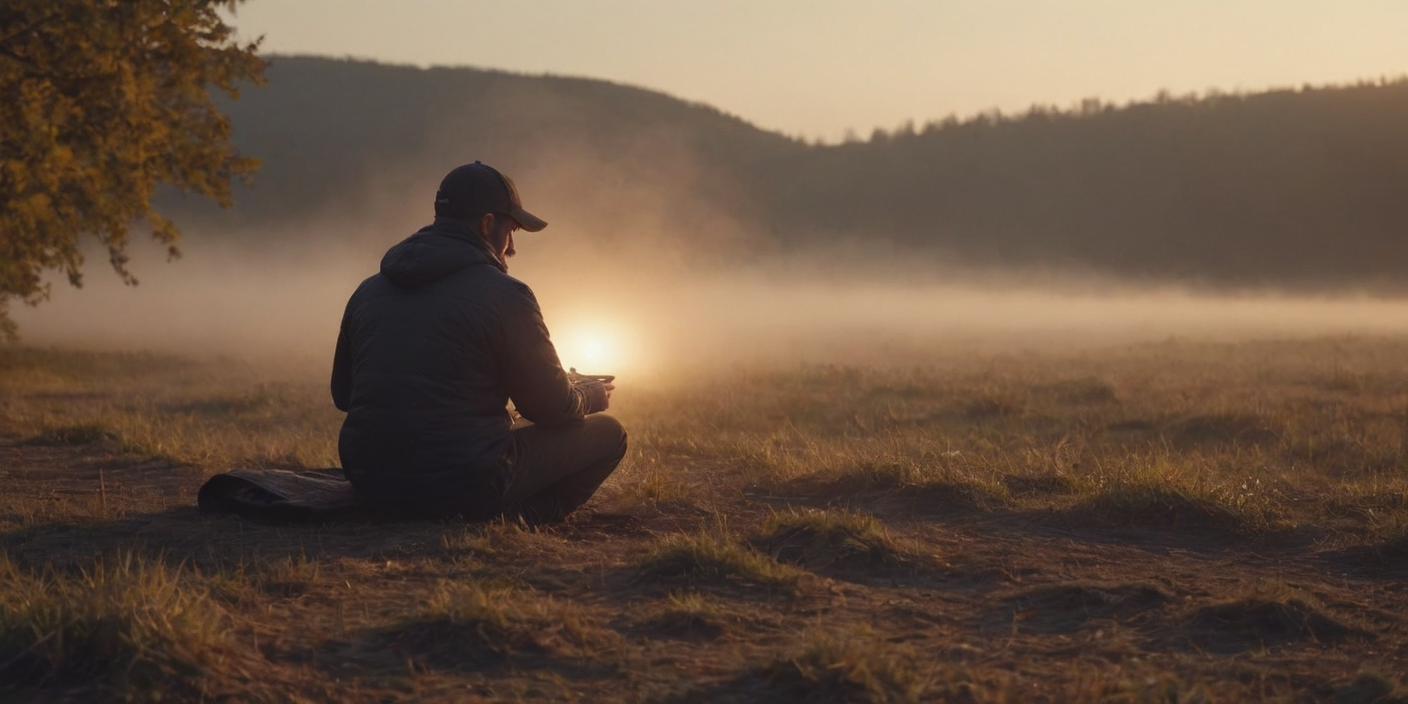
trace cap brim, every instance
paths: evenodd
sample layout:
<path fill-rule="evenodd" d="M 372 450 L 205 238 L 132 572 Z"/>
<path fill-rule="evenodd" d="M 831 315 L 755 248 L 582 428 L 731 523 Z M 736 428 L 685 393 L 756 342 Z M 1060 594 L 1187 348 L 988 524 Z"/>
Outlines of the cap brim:
<path fill-rule="evenodd" d="M 531 232 L 537 232 L 542 230 L 547 226 L 547 222 L 535 216 L 521 208 L 517 208 L 510 214 L 517 222 L 522 229 Z"/>

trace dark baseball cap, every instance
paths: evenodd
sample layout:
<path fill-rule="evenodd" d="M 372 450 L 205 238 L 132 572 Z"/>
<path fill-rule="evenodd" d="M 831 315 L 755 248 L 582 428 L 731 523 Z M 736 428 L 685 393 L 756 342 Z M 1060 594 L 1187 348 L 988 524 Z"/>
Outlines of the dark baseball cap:
<path fill-rule="evenodd" d="M 489 165 L 476 161 L 456 168 L 444 177 L 437 192 L 435 203 L 435 216 L 474 221 L 489 213 L 506 214 L 512 217 L 525 231 L 536 232 L 545 228 L 548 223 L 523 209 L 521 199 L 512 180 Z"/>

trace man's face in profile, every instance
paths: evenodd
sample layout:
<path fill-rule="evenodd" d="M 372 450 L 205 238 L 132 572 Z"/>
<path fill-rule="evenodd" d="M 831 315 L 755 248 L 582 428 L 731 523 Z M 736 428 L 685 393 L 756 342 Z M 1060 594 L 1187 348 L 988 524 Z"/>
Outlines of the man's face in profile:
<path fill-rule="evenodd" d="M 515 219 L 505 214 L 492 214 L 492 219 L 486 237 L 491 249 L 500 259 L 505 261 L 516 254 L 513 236 L 514 232 L 519 229 L 519 225 Z"/>

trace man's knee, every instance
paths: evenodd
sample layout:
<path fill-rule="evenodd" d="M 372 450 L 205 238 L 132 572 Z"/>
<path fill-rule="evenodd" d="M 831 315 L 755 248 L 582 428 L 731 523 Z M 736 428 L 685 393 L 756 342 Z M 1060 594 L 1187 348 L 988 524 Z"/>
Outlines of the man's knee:
<path fill-rule="evenodd" d="M 612 416 L 603 414 L 594 414 L 584 419 L 593 438 L 598 446 L 608 450 L 610 455 L 618 459 L 624 457 L 627 447 L 627 433 L 623 425 Z"/>

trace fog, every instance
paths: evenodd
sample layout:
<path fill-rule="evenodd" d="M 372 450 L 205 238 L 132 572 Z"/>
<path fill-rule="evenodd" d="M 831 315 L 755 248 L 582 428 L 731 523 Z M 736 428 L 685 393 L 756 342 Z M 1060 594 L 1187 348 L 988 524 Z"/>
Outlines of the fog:
<path fill-rule="evenodd" d="M 879 237 L 838 237 L 831 232 L 793 233 L 785 250 L 730 207 L 743 197 L 669 131 L 637 140 L 649 144 L 649 159 L 614 159 L 568 133 L 516 157 L 482 154 L 489 163 L 510 163 L 528 207 L 551 222 L 541 233 L 518 233 L 509 272 L 535 289 L 565 367 L 638 379 L 755 364 L 817 363 L 903 365 L 934 363 L 949 355 L 1088 348 L 1164 339 L 1227 340 L 1408 333 L 1408 299 L 1264 292 L 1232 294 L 1161 282 L 1137 282 L 1072 270 L 965 266 L 934 252 L 905 251 Z M 97 251 L 90 253 L 82 290 L 56 279 L 51 300 L 36 308 L 12 306 L 25 343 L 109 350 L 145 350 L 279 362 L 310 373 L 327 372 L 346 299 L 362 279 L 376 272 L 384 250 L 430 221 L 430 197 L 440 176 L 466 158 L 420 154 L 387 166 L 349 201 L 316 209 L 278 227 L 187 224 L 181 260 L 167 263 L 163 248 L 137 238 L 129 246 L 139 287 L 124 287 Z"/>
<path fill-rule="evenodd" d="M 740 243 L 728 259 L 692 264 L 687 256 L 619 242 L 609 247 L 575 233 L 570 224 L 557 224 L 542 233 L 519 235 L 509 272 L 534 287 L 566 367 L 641 379 L 749 364 L 821 363 L 902 365 L 938 362 L 948 355 L 1088 348 L 1162 339 L 1227 340 L 1408 333 L 1408 301 L 1347 295 L 1314 297 L 1282 294 L 1211 294 L 1165 285 L 1141 285 L 1045 272 L 973 271 L 877 253 L 866 261 L 854 254 L 804 258 L 755 255 Z M 14 308 L 26 344 L 113 350 L 143 350 L 291 362 L 314 372 L 327 371 L 345 299 L 362 279 L 375 272 L 383 250 L 407 232 L 360 238 L 315 237 L 295 247 L 251 248 L 239 237 L 197 237 L 182 259 L 168 264 L 156 246 L 135 242 L 133 264 L 142 284 L 127 288 L 93 256 L 81 290 L 55 281 L 52 299 L 36 308 Z"/>
<path fill-rule="evenodd" d="M 1142 106 L 933 126 L 837 147 L 799 144 L 697 106 L 611 84 L 455 70 L 421 71 L 289 56 L 271 66 L 271 83 L 229 106 L 239 148 L 266 161 L 252 188 L 236 188 L 234 213 L 213 214 L 176 197 L 157 204 L 186 230 L 183 260 L 166 264 L 163 250 L 136 236 L 129 250 L 140 287 L 123 287 L 99 251 L 90 252 L 81 291 L 55 277 L 52 299 L 35 308 L 10 306 L 26 344 L 272 359 L 326 372 L 346 298 L 393 244 L 429 221 L 435 184 L 450 168 L 478 158 L 514 176 L 529 208 L 552 223 L 545 232 L 520 235 L 511 273 L 535 288 L 565 365 L 637 379 L 752 363 L 923 364 L 951 355 L 1089 348 L 1164 339 L 1221 340 L 1408 334 L 1408 299 L 1235 289 L 1244 280 L 1374 285 L 1370 273 L 1402 290 L 1401 199 L 1390 189 L 1406 146 L 1387 106 L 1408 106 L 1402 84 L 1194 100 L 1162 100 Z M 1050 269 L 963 265 L 953 256 L 960 249 L 979 261 L 1057 261 Z M 1119 271 L 1159 273 L 1160 282 L 1119 277 Z M 1205 276 L 1219 289 L 1170 281 Z"/>

